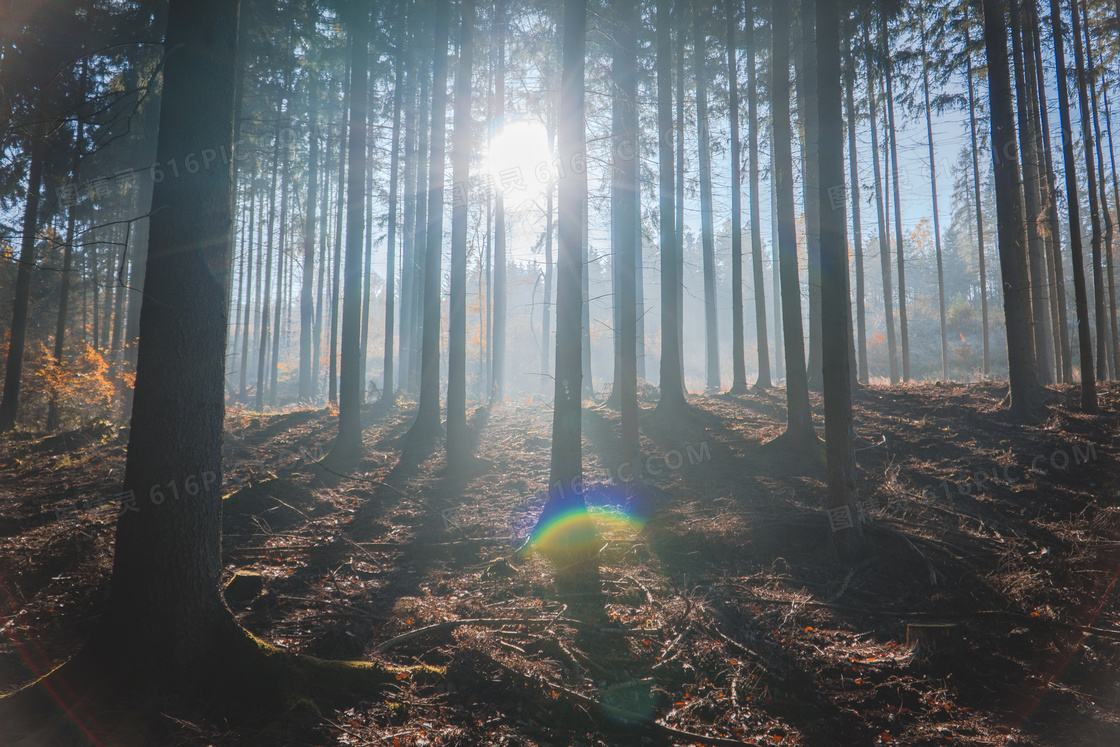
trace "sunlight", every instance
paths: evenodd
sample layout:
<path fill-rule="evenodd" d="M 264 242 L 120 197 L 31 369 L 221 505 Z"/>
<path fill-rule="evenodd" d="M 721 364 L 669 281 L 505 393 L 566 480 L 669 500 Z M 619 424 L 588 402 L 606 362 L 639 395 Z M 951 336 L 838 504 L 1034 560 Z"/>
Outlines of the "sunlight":
<path fill-rule="evenodd" d="M 546 129 L 540 123 L 522 120 L 510 123 L 491 137 L 487 159 L 487 170 L 491 177 L 496 190 L 500 190 L 504 196 L 507 210 L 516 210 L 537 200 L 543 201 L 551 174 L 554 167 Z"/>

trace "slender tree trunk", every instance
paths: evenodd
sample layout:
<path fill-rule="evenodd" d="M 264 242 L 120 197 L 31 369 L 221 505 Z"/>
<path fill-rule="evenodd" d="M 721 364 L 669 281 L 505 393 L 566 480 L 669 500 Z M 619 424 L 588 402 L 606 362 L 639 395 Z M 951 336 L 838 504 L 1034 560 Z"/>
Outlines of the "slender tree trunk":
<path fill-rule="evenodd" d="M 922 72 L 929 156 L 933 218 L 936 258 L 942 371 L 942 381 L 949 381 L 949 374 L 947 324 L 943 260 L 938 203 L 936 161 L 932 125 L 932 110 L 929 89 L 928 60 L 926 48 L 925 35 L 924 9 L 918 9 L 921 28 Z"/>
<path fill-rule="evenodd" d="M 634 148 L 639 136 L 637 68 L 638 26 L 640 22 L 640 0 L 621 0 L 615 7 L 617 26 L 614 67 L 612 77 L 616 87 L 616 96 L 621 108 L 613 151 L 613 180 L 617 183 L 618 213 L 614 215 L 618 261 L 621 272 L 618 283 L 620 317 L 616 333 L 619 337 L 621 442 L 622 460 L 633 462 L 639 459 L 639 443 L 637 419 L 637 286 L 636 269 L 639 239 L 637 234 L 638 192 L 638 158 Z"/>
<path fill-rule="evenodd" d="M 338 372 L 339 328 L 341 296 L 343 227 L 345 220 L 345 202 L 347 178 L 347 165 L 346 161 L 348 140 L 347 128 L 345 117 L 340 124 L 338 174 L 336 197 L 334 252 L 332 272 L 331 309 L 331 321 L 329 347 L 328 386 L 328 402 L 338 403 Z M 348 113 L 350 106 L 351 84 L 352 80 L 351 61 L 348 57 L 344 78 L 343 111 Z"/>
<path fill-rule="evenodd" d="M 820 291 L 821 287 L 820 246 L 820 207 L 816 201 L 820 180 L 818 169 L 819 125 L 817 91 L 818 71 L 816 45 L 815 8 L 817 0 L 801 0 L 799 69 L 796 84 L 799 117 L 801 121 L 802 139 L 801 157 L 802 165 L 802 194 L 804 206 L 805 242 L 807 261 L 807 272 L 809 339 L 807 367 L 809 386 L 812 391 L 823 391 Z"/>
<path fill-rule="evenodd" d="M 55 333 L 53 357 L 55 366 L 62 366 L 65 348 L 73 258 L 73 247 L 75 239 L 76 205 L 72 203 L 67 206 L 67 225 L 60 288 L 58 313 Z M 79 118 L 75 124 L 75 135 L 71 161 L 71 173 L 77 173 L 80 161 L 83 133 L 83 123 Z M 54 432 L 60 428 L 60 415 L 57 393 L 52 392 L 49 402 L 46 426 L 47 431 Z M 85 91 L 86 77 L 86 67 L 84 61 L 80 89 Z"/>
<path fill-rule="evenodd" d="M 794 206 L 794 201 L 789 72 L 790 68 L 789 7 L 781 0 L 773 0 L 773 80 L 771 92 L 771 116 L 774 129 L 773 146 L 774 159 L 773 172 L 777 190 L 778 248 L 780 263 L 782 314 L 784 324 L 787 409 L 787 431 L 782 435 L 796 447 L 817 439 L 812 424 L 805 359 Z"/>
<path fill-rule="evenodd" d="M 467 236 L 468 206 L 465 196 L 455 195 L 453 199 L 449 333 L 446 453 L 449 463 L 461 462 L 469 453 L 466 413 L 466 311 Z M 471 135 L 471 99 L 475 14 L 474 0 L 463 0 L 461 7 L 461 33 L 459 43 L 459 60 L 455 80 L 453 150 L 452 156 L 453 166 L 452 183 L 458 185 L 466 185 L 470 179 Z"/>
<path fill-rule="evenodd" d="M 662 273 L 661 282 L 661 324 L 662 336 L 660 370 L 660 390 L 659 409 L 682 408 L 685 404 L 682 371 L 681 341 L 678 324 L 680 313 L 677 290 L 680 284 L 679 269 L 679 255 L 681 251 L 676 224 L 674 154 L 672 58 L 673 52 L 669 3 L 657 4 L 656 55 L 659 178 L 659 235 Z"/>
<path fill-rule="evenodd" d="M 732 297 L 732 347 L 733 381 L 730 392 L 736 394 L 747 393 L 743 308 L 742 237 L 741 212 L 741 186 L 742 164 L 739 129 L 738 57 L 736 47 L 736 27 L 738 23 L 736 0 L 725 0 L 727 31 L 727 60 L 731 138 L 731 201 Z"/>
<path fill-rule="evenodd" d="M 856 326 L 857 382 L 867 385 L 869 378 L 868 368 L 865 299 L 865 282 L 861 214 L 861 204 L 856 131 L 857 113 L 854 95 L 855 78 L 857 71 L 857 62 L 852 53 L 850 38 L 845 35 L 845 48 L 848 65 L 845 71 L 844 80 L 846 103 L 849 165 L 853 227 L 853 244 L 856 285 L 855 301 L 856 305 Z"/>
<path fill-rule="evenodd" d="M 318 74 L 311 69 L 309 87 L 309 133 L 308 182 L 303 232 L 303 260 L 300 305 L 300 359 L 298 397 L 301 402 L 309 402 L 312 397 L 312 327 L 314 319 L 313 290 L 315 236 L 319 149 L 318 136 Z"/>
<path fill-rule="evenodd" d="M 681 371 L 680 376 L 683 390 L 688 391 L 684 369 L 684 234 L 685 131 L 685 105 L 686 75 L 685 71 L 687 36 L 690 3 L 682 2 L 675 4 L 680 17 L 676 21 L 678 50 L 676 61 L 676 83 L 677 87 L 675 127 L 676 131 L 675 234 L 677 267 L 676 278 L 677 337 L 681 351 Z"/>
<path fill-rule="evenodd" d="M 264 272 L 263 297 L 261 306 L 260 335 L 258 351 L 257 380 L 254 403 L 256 412 L 263 411 L 265 401 L 266 367 L 270 326 L 272 274 L 272 256 L 275 249 L 274 239 L 275 235 L 275 210 L 277 175 L 279 162 L 280 132 L 278 124 L 274 136 L 274 146 L 272 160 L 272 169 L 269 193 L 269 207 L 267 241 L 264 251 Z"/>
<path fill-rule="evenodd" d="M 491 393 L 491 401 L 500 403 L 503 399 L 505 391 L 506 329 L 507 305 L 507 277 L 506 234 L 504 196 L 499 188 L 495 194 L 494 243 L 494 279 L 492 361 L 493 387 Z M 496 0 L 495 7 L 494 32 L 496 36 L 497 57 L 495 87 L 495 103 L 494 122 L 499 132 L 505 126 L 505 0 Z"/>
<path fill-rule="evenodd" d="M 390 406 L 395 405 L 394 358 L 395 339 L 396 280 L 399 185 L 400 179 L 400 161 L 399 157 L 402 123 L 403 94 L 405 86 L 406 59 L 405 54 L 407 16 L 401 15 L 402 28 L 398 40 L 397 55 L 395 61 L 396 69 L 394 86 L 393 127 L 391 144 L 386 276 L 385 334 L 382 396 L 383 404 Z"/>
<path fill-rule="evenodd" d="M 697 125 L 701 211 L 701 228 L 704 290 L 705 330 L 706 391 L 718 392 L 720 388 L 718 337 L 718 319 L 716 305 L 713 210 L 712 197 L 710 143 L 707 94 L 707 55 L 705 17 L 700 11 L 695 14 L 694 21 L 695 44 L 694 53 L 694 64 L 696 77 Z"/>
<path fill-rule="evenodd" d="M 404 115 L 404 195 L 402 216 L 403 232 L 401 248 L 401 284 L 399 350 L 397 380 L 402 388 L 407 387 L 409 361 L 413 344 L 411 335 L 413 296 L 416 291 L 414 281 L 415 219 L 417 184 L 417 151 L 416 147 L 417 131 L 417 100 L 413 91 L 416 87 L 416 76 L 419 71 L 419 64 L 411 64 L 405 78 L 410 92 Z"/>
<path fill-rule="evenodd" d="M 275 248 L 277 255 L 277 287 L 271 359 L 270 384 L 268 390 L 268 405 L 275 407 L 278 401 L 278 378 L 280 357 L 282 312 L 286 304 L 286 295 L 285 272 L 287 263 L 288 193 L 290 170 L 289 166 L 290 142 L 281 143 L 283 164 L 280 177 L 281 181 L 278 244 Z M 288 120 L 286 112 L 283 116 L 284 132 L 288 131 Z"/>
<path fill-rule="evenodd" d="M 440 348 L 443 216 L 448 62 L 447 55 L 450 10 L 448 0 L 439 0 L 434 21 L 433 49 L 432 108 L 425 261 L 423 277 L 423 314 L 421 378 L 418 412 L 410 434 L 421 441 L 426 441 L 436 436 L 441 429 L 439 388 L 440 380 Z"/>
<path fill-rule="evenodd" d="M 1094 138 L 1092 132 L 1091 111 L 1089 103 L 1087 74 L 1081 33 L 1080 4 L 1077 0 L 1071 0 L 1071 12 L 1082 137 L 1092 233 L 1091 239 L 1094 300 L 1094 313 L 1096 340 L 1096 380 L 1104 380 L 1107 376 L 1107 318 L 1105 314 L 1103 269 L 1101 260 L 1102 238 L 1096 171 L 1093 161 Z"/>
<path fill-rule="evenodd" d="M 1114 369 L 1120 377 L 1120 330 L 1118 326 L 1114 263 L 1114 247 L 1111 241 L 1107 244 L 1107 268 L 1109 291 L 1110 320 L 1113 345 L 1113 359 Z M 1108 136 L 1109 150 L 1113 179 L 1113 188 L 1114 204 L 1120 213 L 1120 177 L 1117 173 L 1112 131 L 1112 122 L 1106 84 L 1102 92 L 1104 100 L 1105 114 Z"/>
<path fill-rule="evenodd" d="M 785 379 L 784 328 L 782 317 L 782 300 L 780 286 L 780 257 L 778 236 L 777 185 L 774 176 L 774 167 L 775 159 L 771 150 L 770 164 L 771 168 L 770 188 L 771 195 L 771 266 L 774 321 L 775 372 L 778 380 Z M 774 125 L 771 121 L 771 142 L 773 142 Z"/>
<path fill-rule="evenodd" d="M 1021 182 L 1016 158 L 1017 149 L 1009 64 L 1006 45 L 1007 29 L 1002 7 L 994 0 L 983 0 L 985 44 L 987 53 L 993 159 L 999 225 L 1007 230 L 1000 230 L 998 239 L 1004 304 L 1012 414 L 1019 418 L 1032 419 L 1039 415 L 1040 391 L 1033 353 L 1033 339 L 1030 326 L 1030 297 L 1019 186 Z"/>
<path fill-rule="evenodd" d="M 771 387 L 769 344 L 767 326 L 766 300 L 763 264 L 759 186 L 758 97 L 755 38 L 755 11 L 748 6 L 745 27 L 744 51 L 747 59 L 748 109 L 747 115 L 748 129 L 748 151 L 750 182 L 750 195 L 749 200 L 752 253 L 752 267 L 755 314 L 755 328 L 758 357 L 758 378 L 755 385 L 760 388 Z"/>
<path fill-rule="evenodd" d="M 877 116 L 878 108 L 875 95 L 876 87 L 873 72 L 872 50 L 868 28 L 870 24 L 870 16 L 866 16 L 864 26 L 864 41 L 866 59 L 869 113 L 872 144 L 877 216 L 884 304 L 884 315 L 888 348 L 890 381 L 892 385 L 899 383 L 898 360 L 894 321 L 889 238 L 889 229 L 885 212 L 886 197 L 881 174 Z"/>
<path fill-rule="evenodd" d="M 3 395 L 0 405 L 0 433 L 14 429 L 17 417 L 25 342 L 27 334 L 32 275 L 36 261 L 36 240 L 38 228 L 38 215 L 43 168 L 47 150 L 44 132 L 39 131 L 30 136 L 30 159 L 19 263 L 17 272 L 14 308 L 12 318 Z"/>
<path fill-rule="evenodd" d="M 1089 324 L 1087 292 L 1081 230 L 1080 205 L 1078 193 L 1076 164 L 1070 117 L 1070 106 L 1061 19 L 1059 0 L 1050 0 L 1055 54 L 1055 74 L 1058 92 L 1060 125 L 1062 130 L 1063 156 L 1066 186 L 1066 199 L 1069 216 L 1071 254 L 1077 321 L 1079 361 L 1081 384 L 1081 410 L 1088 414 L 1098 413 L 1096 382 L 1093 368 L 1092 345 Z"/>
<path fill-rule="evenodd" d="M 979 148 L 976 127 L 977 119 L 975 105 L 975 96 L 973 78 L 972 55 L 970 50 L 969 25 L 965 24 L 965 36 L 970 133 L 971 139 L 972 168 L 978 247 L 978 268 L 979 272 L 982 330 L 983 358 L 982 370 L 985 377 L 990 376 L 991 371 L 990 364 L 989 319 L 988 304 L 988 286 L 986 266 L 984 231 L 981 195 L 979 160 Z"/>
<path fill-rule="evenodd" d="M 239 394 L 238 399 L 241 403 L 246 401 L 247 379 L 249 364 L 250 315 L 252 310 L 253 274 L 253 264 L 254 258 L 253 243 L 256 238 L 259 242 L 259 227 L 256 226 L 255 197 L 252 193 L 253 182 L 250 178 L 247 183 L 250 190 L 248 197 L 249 207 L 245 263 L 245 281 L 244 308 L 242 312 L 242 322 L 241 347 L 239 379 Z"/>
<path fill-rule="evenodd" d="M 831 537 L 845 555 L 851 556 L 858 552 L 862 543 L 862 528 L 856 499 L 848 328 L 850 309 L 844 199 L 835 200 L 831 191 L 844 183 L 843 148 L 843 119 L 841 101 L 840 33 L 837 3 L 819 0 L 816 4 L 819 65 L 816 95 L 819 103 L 819 187 L 817 200 L 820 218 L 822 348 L 826 453 L 830 513 L 843 509 L 856 520 L 839 532 L 833 532 Z"/>
<path fill-rule="evenodd" d="M 542 315 L 542 376 L 549 377 L 550 366 L 552 302 L 553 276 L 553 234 L 555 229 L 554 222 L 554 186 L 551 182 L 547 187 L 546 202 L 546 218 L 544 288 L 544 305 Z"/>
<path fill-rule="evenodd" d="M 582 475 L 581 422 L 582 359 L 581 342 L 582 291 L 581 286 L 581 258 L 584 230 L 585 183 L 579 178 L 560 179 L 558 195 L 557 341 L 550 483 L 566 486 Z M 558 147 L 561 163 L 571 166 L 580 161 L 585 146 L 584 85 L 586 9 L 585 0 L 564 0 L 562 75 Z M 582 495 L 573 495 L 574 490 L 562 490 L 550 496 L 549 503 L 553 510 L 561 506 L 582 505 Z M 547 505 L 544 513 L 551 513 Z"/>
<path fill-rule="evenodd" d="M 900 187 L 897 139 L 894 111 L 893 75 L 890 54 L 890 37 L 888 23 L 884 20 L 882 24 L 882 32 L 886 82 L 889 142 L 894 200 L 894 216 L 896 243 L 896 256 L 898 275 L 898 306 L 899 312 L 902 376 L 903 382 L 910 382 L 909 334 L 906 301 L 905 258 L 902 228 Z"/>

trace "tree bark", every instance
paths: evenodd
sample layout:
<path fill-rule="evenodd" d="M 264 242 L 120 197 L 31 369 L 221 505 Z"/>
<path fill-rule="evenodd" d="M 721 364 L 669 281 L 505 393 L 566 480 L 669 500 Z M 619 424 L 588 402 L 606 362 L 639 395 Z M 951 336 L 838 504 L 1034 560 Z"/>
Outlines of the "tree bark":
<path fill-rule="evenodd" d="M 856 284 L 855 298 L 856 308 L 856 328 L 857 382 L 867 385 L 869 378 L 867 352 L 865 293 L 865 281 L 861 213 L 861 204 L 856 131 L 857 113 L 854 95 L 855 78 L 857 71 L 857 62 L 851 51 L 850 37 L 845 35 L 845 48 L 848 66 L 845 70 L 844 79 L 846 102 L 849 166 L 853 223 L 853 248 Z"/>
<path fill-rule="evenodd" d="M 707 85 L 707 48 L 706 44 L 705 13 L 699 7 L 694 14 L 694 32 L 695 36 L 694 63 L 696 79 L 696 103 L 701 212 L 701 227 L 705 320 L 706 391 L 718 392 L 720 388 L 718 337 L 718 319 L 716 305 L 713 211 L 711 176 L 710 137 L 708 118 Z"/>
<path fill-rule="evenodd" d="M 947 325 L 943 260 L 938 203 L 936 161 L 932 125 L 932 114 L 929 87 L 928 60 L 926 48 L 925 33 L 924 9 L 918 9 L 921 39 L 923 88 L 927 130 L 927 139 L 929 155 L 931 188 L 937 274 L 940 344 L 941 348 L 942 380 L 949 381 Z"/>
<path fill-rule="evenodd" d="M 802 164 L 802 194 L 804 206 L 805 242 L 806 251 L 809 333 L 807 372 L 810 390 L 818 392 L 823 391 L 822 374 L 821 309 L 820 209 L 817 199 L 817 192 L 820 182 L 818 155 L 819 143 L 819 118 L 817 92 L 818 68 L 816 45 L 816 26 L 815 7 L 817 0 L 801 0 L 799 71 L 796 80 L 798 111 L 802 134 L 801 160 Z"/>
<path fill-rule="evenodd" d="M 395 59 L 395 72 L 393 110 L 393 126 L 391 146 L 386 273 L 385 332 L 382 395 L 382 405 L 394 406 L 396 397 L 394 376 L 395 360 L 394 354 L 395 342 L 396 278 L 399 188 L 400 180 L 400 153 L 402 122 L 403 92 L 405 87 L 407 28 L 407 16 L 403 14 L 400 19 L 401 29 L 398 37 Z"/>
<path fill-rule="evenodd" d="M 494 288 L 492 334 L 492 381 L 491 401 L 499 403 L 503 400 L 505 391 L 506 325 L 508 299 L 507 294 L 507 268 L 504 194 L 501 189 L 495 191 L 494 244 Z M 497 56 L 494 99 L 495 103 L 494 121 L 496 130 L 500 132 L 504 126 L 505 116 L 505 0 L 495 0 L 494 32 L 496 36 Z"/>
<path fill-rule="evenodd" d="M 750 184 L 750 195 L 749 199 L 752 252 L 753 287 L 755 300 L 756 338 L 758 357 L 758 377 L 755 385 L 760 388 L 771 387 L 769 343 L 767 325 L 766 300 L 763 265 L 763 255 L 760 220 L 758 116 L 758 94 L 756 64 L 755 29 L 755 16 L 749 6 L 745 25 L 745 51 L 748 63 L 748 140 Z"/>
<path fill-rule="evenodd" d="M 451 252 L 446 453 L 449 463 L 461 463 L 469 453 L 466 413 L 466 297 L 468 196 L 453 193 Z M 452 182 L 456 189 L 465 190 L 470 178 L 471 139 L 471 84 L 472 80 L 475 13 L 474 0 L 463 0 L 461 7 L 461 24 L 458 66 L 455 79 Z"/>
<path fill-rule="evenodd" d="M 773 81 L 771 91 L 771 117 L 774 129 L 773 140 L 773 172 L 777 193 L 778 250 L 779 256 L 786 373 L 787 429 L 784 435 L 794 446 L 817 440 L 812 424 L 805 359 L 794 206 L 794 201 L 789 72 L 790 68 L 789 9 L 783 0 L 773 0 Z"/>
<path fill-rule="evenodd" d="M 742 394 L 747 392 L 743 309 L 742 235 L 741 214 L 741 186 L 742 164 L 739 127 L 738 57 L 736 47 L 736 29 L 738 22 L 735 0 L 725 0 L 727 31 L 727 68 L 729 97 L 731 180 L 732 320 L 732 349 L 733 381 L 730 393 Z"/>
<path fill-rule="evenodd" d="M 676 189 L 674 167 L 674 142 L 672 61 L 673 53 L 669 4 L 662 2 L 657 5 L 656 55 L 659 180 L 659 234 L 662 272 L 661 281 L 661 322 L 662 338 L 660 368 L 660 390 L 659 409 L 680 409 L 685 403 L 682 375 L 681 341 L 678 323 L 680 312 L 677 290 L 680 284 L 679 269 L 679 255 L 681 250 L 676 223 Z"/>
<path fill-rule="evenodd" d="M 984 230 L 982 208 L 979 163 L 979 149 L 976 126 L 975 96 L 973 78 L 972 56 L 970 48 L 969 27 L 966 22 L 965 29 L 965 39 L 967 70 L 967 84 L 968 90 L 973 182 L 978 246 L 978 262 L 982 324 L 982 334 L 983 356 L 982 370 L 985 377 L 990 376 L 990 346 L 989 331 L 988 286 L 985 253 Z"/>
<path fill-rule="evenodd" d="M 1006 41 L 1007 28 L 1003 11 L 997 0 L 983 0 L 985 44 L 987 53 L 992 143 L 997 205 L 997 219 L 1001 227 L 998 238 L 1007 340 L 1011 411 L 1018 418 L 1031 421 L 1040 415 L 1040 391 L 1033 353 L 1033 338 L 1030 325 L 1030 297 L 1021 199 L 1014 112 L 1012 106 L 1011 81 Z"/>
<path fill-rule="evenodd" d="M 892 61 L 890 55 L 890 35 L 888 22 L 884 19 L 882 23 L 882 31 L 886 86 L 889 143 L 894 201 L 894 216 L 898 281 L 898 302 L 901 355 L 902 382 L 910 382 L 909 334 L 906 301 L 905 260 L 902 228 L 900 186 L 900 171 L 898 159 L 897 130 L 895 123 Z"/>
<path fill-rule="evenodd" d="M 1059 101 L 1059 113 L 1063 145 L 1063 157 L 1066 186 L 1066 199 L 1069 216 L 1071 255 L 1077 320 L 1079 363 L 1081 383 L 1081 410 L 1088 414 L 1096 414 L 1098 410 L 1096 382 L 1093 365 L 1092 346 L 1089 324 L 1087 291 L 1085 275 L 1076 164 L 1070 117 L 1070 108 L 1060 6 L 1058 0 L 1050 0 L 1055 54 L 1055 71 Z"/>
<path fill-rule="evenodd" d="M 300 302 L 300 360 L 298 390 L 298 397 L 301 402 L 309 402 L 312 397 L 312 328 L 314 321 L 314 307 L 313 284 L 315 260 L 315 233 L 318 185 L 319 136 L 318 127 L 318 105 L 319 85 L 317 73 L 312 68 L 309 72 L 309 137 L 308 182 L 303 232 L 303 260 Z"/>

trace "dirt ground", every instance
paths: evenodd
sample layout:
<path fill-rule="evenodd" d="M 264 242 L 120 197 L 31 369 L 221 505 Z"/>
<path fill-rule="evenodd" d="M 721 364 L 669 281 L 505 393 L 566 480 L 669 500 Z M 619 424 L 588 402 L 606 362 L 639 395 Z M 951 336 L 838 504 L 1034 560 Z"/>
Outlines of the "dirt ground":
<path fill-rule="evenodd" d="M 387 413 L 367 408 L 364 461 L 353 475 L 325 477 L 310 466 L 333 437 L 334 418 L 325 408 L 261 415 L 233 410 L 227 415 L 224 550 L 229 605 L 245 628 L 274 645 L 320 657 L 434 664 L 448 668 L 441 682 L 423 685 L 405 678 L 391 691 L 357 696 L 351 705 L 309 721 L 279 714 L 163 716 L 160 745 L 425 745 L 1115 745 L 1120 744 L 1120 612 L 1113 591 L 1120 568 L 1116 385 L 1101 390 L 1102 416 L 1081 416 L 1074 387 L 1053 388 L 1049 420 L 1034 426 L 1015 425 L 1001 406 L 1007 387 L 993 384 L 872 387 L 855 395 L 861 516 L 829 515 L 824 509 L 824 468 L 815 454 L 772 454 L 759 446 L 782 431 L 782 391 L 691 398 L 686 420 L 667 422 L 654 410 L 655 392 L 642 392 L 642 465 L 620 465 L 617 412 L 590 406 L 583 417 L 586 494 L 600 528 L 599 584 L 558 589 L 554 567 L 540 553 L 516 554 L 537 519 L 548 475 L 551 409 L 529 400 L 472 411 L 476 459 L 467 469 L 447 470 L 440 451 L 418 465 L 402 464 L 400 440 L 412 420 L 413 402 Z M 26 684 L 75 653 L 93 629 L 106 600 L 126 431 L 101 423 L 53 437 L 16 435 L 2 446 L 0 480 L 0 693 Z M 837 563 L 830 548 L 832 525 L 862 519 L 868 553 L 862 561 Z"/>

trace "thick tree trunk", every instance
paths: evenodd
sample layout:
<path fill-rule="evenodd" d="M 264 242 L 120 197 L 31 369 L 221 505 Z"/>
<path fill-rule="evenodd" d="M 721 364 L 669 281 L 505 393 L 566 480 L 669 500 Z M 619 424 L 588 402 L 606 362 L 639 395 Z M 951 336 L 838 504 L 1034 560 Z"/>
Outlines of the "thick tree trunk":
<path fill-rule="evenodd" d="M 1034 148 L 1036 136 L 1033 109 L 1030 104 L 1031 95 L 1027 83 L 1023 40 L 1024 36 L 1018 0 L 1011 0 L 1010 5 L 1011 34 L 1015 75 L 1015 86 L 1023 175 L 1022 191 L 1024 197 L 1025 223 L 1031 296 L 1032 330 L 1036 363 L 1040 385 L 1053 384 L 1054 374 L 1052 335 L 1046 272 L 1044 268 L 1045 250 L 1038 221 L 1042 212 L 1040 194 L 1039 170 Z"/>
<path fill-rule="evenodd" d="M 755 43 L 755 14 L 749 7 L 745 23 L 745 50 L 748 63 L 748 150 L 750 181 L 750 227 L 752 247 L 752 267 L 755 304 L 755 327 L 758 358 L 758 372 L 757 387 L 767 388 L 771 387 L 770 362 L 762 249 L 759 180 L 758 96 Z"/>
<path fill-rule="evenodd" d="M 1003 288 L 1012 414 L 1022 419 L 1034 419 L 1040 415 L 1040 391 L 1033 353 L 1033 339 L 1030 323 L 1030 298 L 1018 163 L 1015 158 L 1017 148 L 1010 73 L 1006 42 L 1007 30 L 1003 10 L 996 0 L 984 0 L 984 27 L 987 56 L 991 123 L 991 141 L 993 153 L 999 232 L 998 241 Z"/>
<path fill-rule="evenodd" d="M 851 556 L 859 551 L 862 540 L 862 530 L 856 498 L 848 334 L 850 310 L 844 198 L 834 198 L 835 185 L 844 185 L 843 146 L 843 122 L 841 95 L 838 4 L 827 0 L 816 2 L 819 66 L 817 95 L 819 106 L 819 186 L 817 199 L 820 221 L 822 344 L 826 454 L 829 496 L 827 505 L 832 517 L 836 511 L 844 511 L 855 520 L 831 536 L 844 555 Z"/>
<path fill-rule="evenodd" d="M 426 242 L 423 277 L 423 325 L 421 342 L 422 352 L 419 403 L 416 419 L 409 434 L 420 441 L 427 441 L 437 436 L 441 429 L 439 388 L 440 382 L 440 349 L 443 218 L 448 61 L 447 56 L 450 8 L 448 0 L 439 0 L 434 20 L 431 135 L 427 211 Z"/>
<path fill-rule="evenodd" d="M 139 691 L 150 685 L 166 692 L 196 693 L 220 679 L 219 671 L 236 674 L 243 652 L 257 645 L 237 626 L 220 593 L 221 461 L 223 430 L 227 292 L 230 265 L 231 167 L 213 167 L 159 182 L 154 193 L 144 303 L 141 312 L 136 388 L 109 603 L 89 650 L 104 658 L 106 670 L 130 677 Z M 165 47 L 178 50 L 165 63 L 158 155 L 160 162 L 208 147 L 231 149 L 234 54 L 239 3 L 171 1 Z"/>
<path fill-rule="evenodd" d="M 684 341 L 684 228 L 685 120 L 685 102 L 686 80 L 685 68 L 689 9 L 690 3 L 683 1 L 674 5 L 679 16 L 675 25 L 677 34 L 676 83 L 677 93 L 675 126 L 676 130 L 675 173 L 675 240 L 677 265 L 676 274 L 676 285 L 677 333 L 681 354 L 680 360 L 682 389 L 687 392 L 683 353 Z"/>
<path fill-rule="evenodd" d="M 780 257 L 780 274 L 785 355 L 787 410 L 787 429 L 783 436 L 789 439 L 791 446 L 798 446 L 817 440 L 812 424 L 805 359 L 794 206 L 794 200 L 789 72 L 790 68 L 789 9 L 784 0 L 773 0 L 773 80 L 771 92 L 771 108 L 774 131 L 773 144 L 773 175 L 777 191 L 778 252 Z"/>
<path fill-rule="evenodd" d="M 461 463 L 469 453 L 466 413 L 466 297 L 468 205 L 466 196 L 455 194 L 453 198 L 451 253 L 446 451 L 449 463 Z M 452 184 L 465 186 L 470 180 L 471 134 L 471 85 L 472 79 L 475 13 L 474 0 L 463 0 L 461 7 L 461 29 L 459 41 L 459 59 L 455 80 Z"/>
<path fill-rule="evenodd" d="M 878 237 L 880 252 L 884 305 L 884 315 L 888 348 L 890 381 L 892 385 L 899 382 L 898 360 L 894 321 L 889 239 L 889 231 L 885 211 L 886 197 L 884 193 L 880 162 L 880 154 L 877 117 L 878 107 L 876 102 L 873 58 L 869 32 L 870 16 L 866 16 L 864 26 L 864 42 L 866 59 L 870 127 L 872 143 L 876 205 L 878 222 Z"/>
<path fill-rule="evenodd" d="M 1081 230 L 1080 207 L 1074 146 L 1070 121 L 1070 104 L 1067 81 L 1068 71 L 1066 66 L 1059 0 L 1051 0 L 1051 21 L 1053 25 L 1053 40 L 1055 52 L 1055 74 L 1058 91 L 1060 124 L 1062 132 L 1064 166 L 1066 186 L 1066 199 L 1069 216 L 1071 254 L 1077 321 L 1079 362 L 1081 385 L 1081 406 L 1083 413 L 1094 414 L 1098 412 L 1096 381 L 1093 365 L 1092 344 L 1089 325 L 1087 292 Z"/>
<path fill-rule="evenodd" d="M 682 375 L 681 339 L 678 332 L 679 308 L 677 290 L 680 284 L 679 259 L 681 247 L 675 222 L 676 214 L 675 194 L 673 101 L 671 20 L 668 3 L 659 3 L 657 7 L 656 55 L 659 177 L 659 235 L 662 273 L 661 280 L 661 324 L 662 336 L 660 370 L 660 397 L 658 407 L 667 409 L 682 408 L 685 403 Z"/>
<path fill-rule="evenodd" d="M 413 341 L 411 333 L 413 297 L 416 292 L 414 280 L 415 224 L 417 181 L 417 115 L 416 78 L 421 68 L 417 63 L 410 66 L 406 77 L 409 95 L 404 117 L 404 193 L 402 217 L 400 319 L 399 348 L 397 381 L 403 390 L 407 387 L 408 367 Z M 410 42 L 412 37 L 406 37 Z"/>
<path fill-rule="evenodd" d="M 742 166 L 739 127 L 738 57 L 736 47 L 736 29 L 738 22 L 735 0 L 725 0 L 727 31 L 727 60 L 731 138 L 731 194 L 732 304 L 732 347 L 733 381 L 730 392 L 736 394 L 747 393 L 743 308 L 742 237 L 741 212 L 741 184 Z"/>

